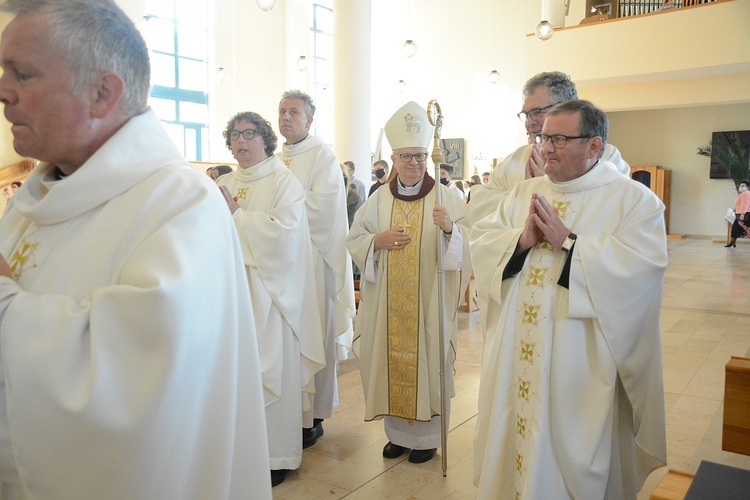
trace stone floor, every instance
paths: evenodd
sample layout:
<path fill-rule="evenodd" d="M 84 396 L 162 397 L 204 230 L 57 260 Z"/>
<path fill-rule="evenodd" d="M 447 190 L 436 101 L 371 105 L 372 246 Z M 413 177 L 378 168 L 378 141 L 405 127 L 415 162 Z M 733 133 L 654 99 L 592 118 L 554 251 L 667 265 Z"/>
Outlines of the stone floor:
<path fill-rule="evenodd" d="M 750 469 L 750 457 L 720 451 L 724 368 L 731 355 L 750 356 L 750 244 L 731 249 L 707 239 L 669 240 L 669 264 L 666 275 L 662 315 L 662 336 L 669 467 L 695 472 L 702 459 Z M 381 457 L 382 447 L 387 443 L 381 422 L 363 422 L 363 394 L 356 359 L 341 363 L 339 378 L 340 402 L 333 419 L 324 422 L 325 434 L 315 446 L 305 450 L 300 469 L 289 474 L 287 480 L 273 490 L 275 499 L 453 499 L 475 499 L 477 491 L 472 482 L 473 436 L 476 419 L 482 340 L 477 313 L 461 313 L 456 374 L 456 397 L 452 400 L 451 427 L 449 434 L 447 477 L 442 476 L 440 450 L 433 461 L 417 465 L 408 462 L 405 456 L 390 461 Z M 638 497 L 645 500 L 666 471 L 664 467 L 651 474 Z"/>

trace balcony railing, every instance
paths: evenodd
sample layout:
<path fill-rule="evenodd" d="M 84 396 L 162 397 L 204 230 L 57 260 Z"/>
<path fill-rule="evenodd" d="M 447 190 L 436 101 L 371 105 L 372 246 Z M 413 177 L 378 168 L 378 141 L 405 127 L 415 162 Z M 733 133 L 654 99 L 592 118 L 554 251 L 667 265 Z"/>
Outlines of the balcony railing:
<path fill-rule="evenodd" d="M 635 16 L 675 8 L 679 8 L 708 3 L 714 2 L 714 0 L 674 0 L 671 2 L 667 2 L 660 0 L 620 0 L 618 3 L 618 11 L 616 15 L 618 18 Z"/>

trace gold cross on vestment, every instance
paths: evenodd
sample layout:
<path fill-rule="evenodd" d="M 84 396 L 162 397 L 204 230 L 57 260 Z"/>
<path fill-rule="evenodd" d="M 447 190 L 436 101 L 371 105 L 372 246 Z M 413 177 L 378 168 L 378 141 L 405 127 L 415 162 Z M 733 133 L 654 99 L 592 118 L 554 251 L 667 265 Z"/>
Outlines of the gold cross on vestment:
<path fill-rule="evenodd" d="M 412 226 L 406 222 L 403 222 L 401 228 L 404 232 L 405 233 L 407 233 L 407 229 L 410 229 Z"/>

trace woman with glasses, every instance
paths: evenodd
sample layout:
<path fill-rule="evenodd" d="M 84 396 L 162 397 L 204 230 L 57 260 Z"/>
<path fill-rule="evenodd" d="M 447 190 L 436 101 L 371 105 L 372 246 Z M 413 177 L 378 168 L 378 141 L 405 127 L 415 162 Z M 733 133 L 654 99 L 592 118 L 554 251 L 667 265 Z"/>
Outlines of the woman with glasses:
<path fill-rule="evenodd" d="M 278 141 L 270 123 L 254 112 L 241 112 L 230 119 L 223 134 L 227 145 L 239 165 L 238 169 L 216 180 L 234 219 L 245 263 L 259 344 L 269 446 L 272 486 L 280 485 L 288 472 L 300 467 L 302 454 L 302 414 L 314 389 L 313 377 L 325 365 L 323 342 L 323 324 L 316 301 L 308 298 L 318 296 L 323 291 L 316 289 L 311 244 L 305 208 L 305 192 L 297 179 L 274 153 Z"/>

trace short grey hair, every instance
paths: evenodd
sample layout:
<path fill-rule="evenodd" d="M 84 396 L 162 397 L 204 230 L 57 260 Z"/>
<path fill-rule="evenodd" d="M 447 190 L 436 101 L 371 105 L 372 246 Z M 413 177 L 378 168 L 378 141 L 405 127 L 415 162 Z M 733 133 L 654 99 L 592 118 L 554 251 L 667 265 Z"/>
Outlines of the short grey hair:
<path fill-rule="evenodd" d="M 100 74 L 109 72 L 117 74 L 123 79 L 125 86 L 120 105 L 123 112 L 131 117 L 146 110 L 150 87 L 150 65 L 148 49 L 143 38 L 133 22 L 113 0 L 6 0 L 0 6 L 0 10 L 19 16 L 33 12 L 43 13 L 48 20 L 51 40 L 61 51 L 70 75 L 73 91 L 77 96 L 87 92 L 93 79 Z"/>
<path fill-rule="evenodd" d="M 567 101 L 578 99 L 577 91 L 574 83 L 567 74 L 557 71 L 545 72 L 539 73 L 528 80 L 523 88 L 523 95 L 525 96 L 535 91 L 537 87 L 544 86 L 549 90 L 552 100 L 555 104 Z"/>
<path fill-rule="evenodd" d="M 299 99 L 303 101 L 305 105 L 307 116 L 314 116 L 316 108 L 311 97 L 307 94 L 297 89 L 293 89 L 283 93 L 281 98 L 279 102 L 279 107 L 283 101 L 287 99 Z"/>
<path fill-rule="evenodd" d="M 607 142 L 609 123 L 607 115 L 602 111 L 590 102 L 585 100 L 574 100 L 562 103 L 552 108 L 547 114 L 547 118 L 561 114 L 574 113 L 580 113 L 580 126 L 579 135 L 590 137 L 600 137 L 602 141 L 602 148 L 600 152 L 600 158 Z"/>

